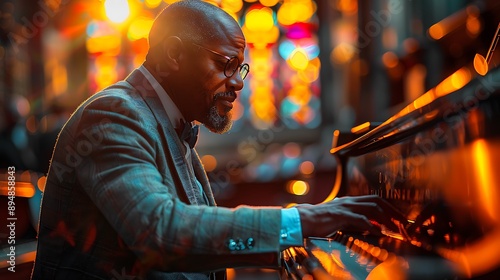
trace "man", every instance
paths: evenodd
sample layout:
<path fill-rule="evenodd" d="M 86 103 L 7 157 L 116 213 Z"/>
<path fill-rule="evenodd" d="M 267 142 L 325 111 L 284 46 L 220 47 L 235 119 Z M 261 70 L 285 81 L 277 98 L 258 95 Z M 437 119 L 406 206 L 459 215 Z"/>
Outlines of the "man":
<path fill-rule="evenodd" d="M 145 63 L 122 81 L 96 94 L 83 103 L 70 118 L 60 133 L 54 152 L 47 180 L 40 217 L 37 257 L 32 279 L 208 279 L 211 272 L 230 267 L 278 267 L 281 250 L 290 246 L 301 246 L 303 237 L 328 235 L 343 227 L 378 232 L 371 222 L 390 223 L 383 211 L 392 211 L 389 205 L 377 197 L 340 198 L 321 205 L 300 205 L 293 209 L 239 207 L 235 209 L 217 207 L 204 170 L 190 139 L 184 139 L 185 125 L 197 120 L 216 133 L 222 133 L 230 129 L 232 104 L 241 88 L 249 66 L 243 63 L 245 39 L 236 21 L 217 7 L 200 1 L 182 1 L 169 6 L 157 17 L 150 32 L 150 48 Z"/>

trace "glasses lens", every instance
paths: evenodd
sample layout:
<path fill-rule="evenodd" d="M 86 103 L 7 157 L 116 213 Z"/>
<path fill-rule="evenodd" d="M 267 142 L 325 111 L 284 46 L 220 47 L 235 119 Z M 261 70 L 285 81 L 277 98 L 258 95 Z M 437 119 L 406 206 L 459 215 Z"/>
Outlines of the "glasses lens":
<path fill-rule="evenodd" d="M 240 71 L 239 72 L 242 79 L 245 79 L 249 72 L 249 65 L 245 63 L 246 64 L 241 65 Z"/>
<path fill-rule="evenodd" d="M 234 57 L 229 60 L 228 61 L 225 68 L 225 73 L 226 77 L 233 77 L 231 76 L 235 73 L 239 66 L 239 60 L 236 58 Z"/>

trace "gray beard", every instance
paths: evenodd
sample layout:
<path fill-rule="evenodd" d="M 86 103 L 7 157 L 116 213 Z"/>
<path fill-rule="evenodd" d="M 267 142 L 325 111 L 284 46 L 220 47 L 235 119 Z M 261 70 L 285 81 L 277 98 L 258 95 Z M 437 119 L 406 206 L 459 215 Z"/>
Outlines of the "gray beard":
<path fill-rule="evenodd" d="M 208 113 L 207 120 L 207 121 L 204 125 L 211 131 L 218 134 L 222 134 L 228 131 L 229 131 L 232 126 L 231 114 L 230 113 L 226 114 L 228 115 L 222 116 L 218 114 L 218 110 L 214 99 L 214 101 Z"/>

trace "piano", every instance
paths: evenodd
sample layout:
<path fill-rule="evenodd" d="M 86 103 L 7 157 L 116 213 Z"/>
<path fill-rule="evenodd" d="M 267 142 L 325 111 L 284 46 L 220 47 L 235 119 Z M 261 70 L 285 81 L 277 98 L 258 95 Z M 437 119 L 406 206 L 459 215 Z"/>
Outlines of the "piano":
<path fill-rule="evenodd" d="M 351 131 L 357 136 L 341 145 L 342 133 L 335 131 L 333 139 L 334 144 L 330 152 L 337 159 L 336 182 L 327 200 L 340 196 L 351 196 L 373 194 L 383 197 L 407 216 L 408 224 L 400 226 L 399 232 L 385 231 L 379 236 L 339 231 L 326 238 L 307 238 L 303 247 L 293 247 L 283 252 L 281 279 L 500 279 L 500 68 L 492 69 L 484 76 L 480 76 L 470 67 L 463 67 L 441 83 L 421 96 L 402 110 L 381 124 L 365 124 Z M 456 77 L 462 84 L 457 85 Z"/>

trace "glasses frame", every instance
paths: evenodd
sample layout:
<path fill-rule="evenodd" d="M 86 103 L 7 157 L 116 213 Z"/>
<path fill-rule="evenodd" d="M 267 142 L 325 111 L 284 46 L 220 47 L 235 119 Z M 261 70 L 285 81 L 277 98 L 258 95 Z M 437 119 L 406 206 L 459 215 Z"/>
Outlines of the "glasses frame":
<path fill-rule="evenodd" d="M 250 67 L 248 63 L 242 63 L 241 65 L 239 59 L 235 56 L 231 57 L 227 56 L 196 43 L 192 42 L 192 44 L 197 46 L 203 49 L 221 57 L 225 58 L 227 61 L 224 70 L 224 74 L 227 78 L 231 78 L 238 69 L 239 71 L 240 77 L 241 77 L 243 81 L 247 76 L 250 71 Z M 238 63 L 238 67 L 232 70 L 227 67 L 230 65 L 230 61 L 234 59 L 236 59 L 237 63 Z"/>

